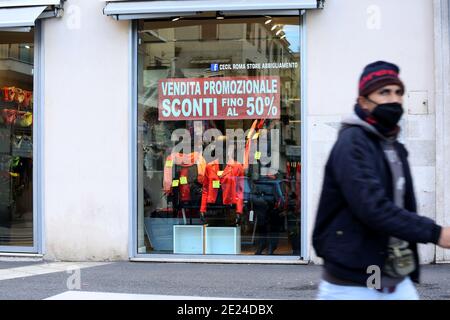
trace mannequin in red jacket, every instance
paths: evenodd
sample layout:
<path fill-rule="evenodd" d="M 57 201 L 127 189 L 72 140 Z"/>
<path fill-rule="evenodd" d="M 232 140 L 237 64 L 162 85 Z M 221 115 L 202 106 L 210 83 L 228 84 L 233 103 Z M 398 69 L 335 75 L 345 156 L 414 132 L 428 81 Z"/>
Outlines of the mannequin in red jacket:
<path fill-rule="evenodd" d="M 202 220 L 205 221 L 205 214 L 207 211 L 208 204 L 223 205 L 235 205 L 236 209 L 236 223 L 240 223 L 240 216 L 243 212 L 244 184 L 244 169 L 242 164 L 234 160 L 234 146 L 228 148 L 227 153 L 227 160 L 226 165 L 219 163 L 219 159 L 214 160 L 206 165 L 202 191 L 202 198 L 200 212 Z M 220 192 L 222 196 L 221 203 L 217 203 L 220 199 Z"/>

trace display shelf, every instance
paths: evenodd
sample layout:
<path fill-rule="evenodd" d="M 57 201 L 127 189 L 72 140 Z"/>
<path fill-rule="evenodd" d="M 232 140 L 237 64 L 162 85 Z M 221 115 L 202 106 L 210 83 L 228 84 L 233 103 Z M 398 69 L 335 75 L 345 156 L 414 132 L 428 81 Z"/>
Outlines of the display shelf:
<path fill-rule="evenodd" d="M 25 107 L 17 102 L 13 101 L 14 102 L 9 102 L 5 101 L 0 98 L 0 109 L 13 109 L 28 112 L 33 112 L 33 107 L 30 106 L 26 107 Z"/>
<path fill-rule="evenodd" d="M 241 230 L 239 226 L 235 227 L 206 227 L 205 236 L 205 254 L 241 254 Z"/>
<path fill-rule="evenodd" d="M 17 125 L 13 125 L 13 133 L 17 134 L 18 133 L 28 134 L 32 134 L 32 132 L 33 126 L 31 125 L 28 127 L 22 127 Z"/>
<path fill-rule="evenodd" d="M 202 225 L 173 225 L 173 252 L 180 254 L 241 254 L 241 230 L 239 226 L 235 227 L 210 227 Z"/>
<path fill-rule="evenodd" d="M 17 102 L 9 102 L 5 101 L 0 98 L 0 108 L 5 109 L 17 109 L 18 105 Z"/>
<path fill-rule="evenodd" d="M 173 252 L 180 254 L 204 254 L 204 225 L 173 225 Z"/>
<path fill-rule="evenodd" d="M 19 131 L 25 133 L 32 133 L 33 127 L 33 125 L 31 125 L 27 127 L 23 127 L 18 125 L 12 124 L 0 123 L 0 128 L 5 128 L 12 129 L 10 130 L 14 133 Z"/>

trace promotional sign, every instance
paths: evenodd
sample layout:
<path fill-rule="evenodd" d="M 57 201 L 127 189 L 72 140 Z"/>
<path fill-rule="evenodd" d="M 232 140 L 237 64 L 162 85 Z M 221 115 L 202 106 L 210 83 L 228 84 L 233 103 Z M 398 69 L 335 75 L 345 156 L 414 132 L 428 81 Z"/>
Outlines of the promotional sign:
<path fill-rule="evenodd" d="M 158 84 L 158 108 L 160 121 L 201 120 L 206 120 L 210 119 L 217 120 L 250 119 L 280 119 L 280 78 L 276 76 L 246 77 L 237 77 L 197 78 L 179 78 L 161 79 Z"/>

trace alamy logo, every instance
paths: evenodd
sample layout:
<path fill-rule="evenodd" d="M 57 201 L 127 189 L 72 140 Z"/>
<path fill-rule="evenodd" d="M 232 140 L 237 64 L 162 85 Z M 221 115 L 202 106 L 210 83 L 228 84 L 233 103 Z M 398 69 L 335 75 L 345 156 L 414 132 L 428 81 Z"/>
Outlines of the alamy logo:
<path fill-rule="evenodd" d="M 367 16 L 366 25 L 369 30 L 380 30 L 381 28 L 381 22 L 382 16 L 380 7 L 376 5 L 372 5 L 367 8 L 366 13 L 367 11 Z"/>
<path fill-rule="evenodd" d="M 80 7 L 76 5 L 70 5 L 65 11 L 67 28 L 70 30 L 77 30 L 81 29 L 81 20 L 82 16 Z"/>
<path fill-rule="evenodd" d="M 67 278 L 66 285 L 69 290 L 80 290 L 81 288 L 81 270 L 79 266 L 74 265 L 67 268 L 66 272 L 71 275 Z"/>
<path fill-rule="evenodd" d="M 371 275 L 367 278 L 366 284 L 367 288 L 381 289 L 381 270 L 379 266 L 375 265 L 372 265 L 367 268 L 366 273 Z"/>

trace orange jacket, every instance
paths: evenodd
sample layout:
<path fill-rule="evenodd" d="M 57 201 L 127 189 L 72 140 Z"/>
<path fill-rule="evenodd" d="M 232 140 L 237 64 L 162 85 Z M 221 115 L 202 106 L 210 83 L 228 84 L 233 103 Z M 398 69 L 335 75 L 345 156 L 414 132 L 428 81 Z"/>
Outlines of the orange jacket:
<path fill-rule="evenodd" d="M 202 198 L 200 212 L 206 212 L 207 204 L 214 204 L 216 201 L 219 188 L 223 189 L 222 190 L 223 205 L 229 205 L 236 204 L 236 213 L 240 214 L 243 212 L 244 184 L 244 169 L 242 164 L 233 160 L 229 160 L 221 175 L 219 176 L 220 169 L 218 160 L 215 160 L 207 164 L 203 181 Z"/>
<path fill-rule="evenodd" d="M 172 191 L 173 173 L 173 166 L 176 165 L 187 167 L 197 164 L 198 178 L 198 182 L 203 184 L 203 179 L 205 172 L 206 162 L 204 158 L 199 152 L 193 152 L 188 154 L 174 153 L 168 156 L 164 165 L 163 190 L 167 195 Z M 176 177 L 177 180 L 181 177 Z"/>

